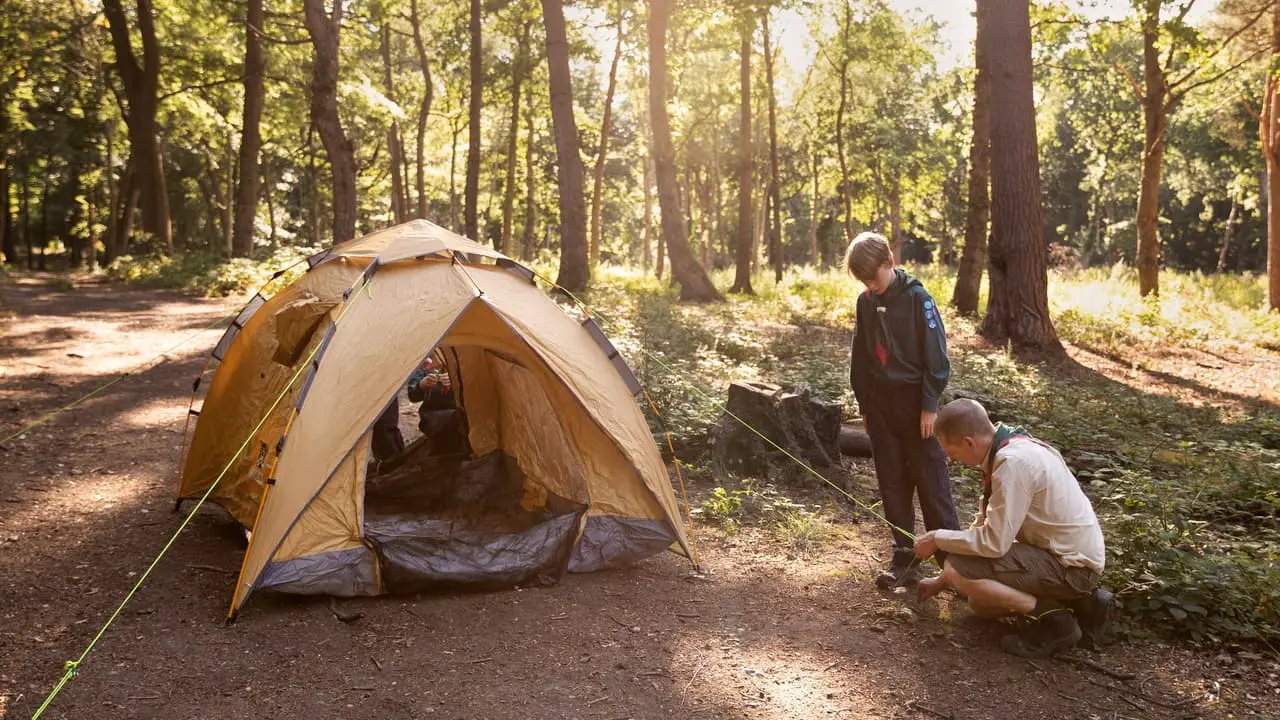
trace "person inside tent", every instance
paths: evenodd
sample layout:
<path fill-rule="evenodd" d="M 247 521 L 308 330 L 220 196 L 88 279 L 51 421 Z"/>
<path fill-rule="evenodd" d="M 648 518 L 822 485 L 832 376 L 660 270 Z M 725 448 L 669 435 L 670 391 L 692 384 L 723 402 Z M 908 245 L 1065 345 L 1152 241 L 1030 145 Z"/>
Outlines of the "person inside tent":
<path fill-rule="evenodd" d="M 371 432 L 371 452 L 376 462 L 384 462 L 406 449 L 405 441 L 399 427 L 399 398 L 395 397 L 375 422 Z"/>
<path fill-rule="evenodd" d="M 411 401 L 421 403 L 419 407 L 419 429 L 429 440 L 433 454 L 447 454 L 464 450 L 465 442 L 451 378 L 447 367 L 436 352 L 428 355 L 410 377 L 407 383 L 408 396 Z"/>

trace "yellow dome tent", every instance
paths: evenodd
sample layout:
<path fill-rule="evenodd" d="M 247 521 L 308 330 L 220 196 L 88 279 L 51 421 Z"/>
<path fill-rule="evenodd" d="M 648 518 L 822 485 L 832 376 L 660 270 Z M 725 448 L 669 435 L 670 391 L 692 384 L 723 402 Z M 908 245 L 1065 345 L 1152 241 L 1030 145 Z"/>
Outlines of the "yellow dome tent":
<path fill-rule="evenodd" d="M 593 320 L 575 320 L 534 285 L 532 272 L 497 252 L 419 219 L 349 241 L 308 258 L 308 271 L 269 299 L 255 295 L 219 342 L 193 398 L 194 430 L 184 448 L 178 500 L 208 496 L 251 532 L 229 612 L 233 618 L 255 589 L 354 596 L 442 585 L 495 586 L 622 565 L 668 548 L 689 555 L 669 476 L 635 398 L 639 384 Z M 449 512 L 397 504 L 372 512 L 365 499 L 378 480 L 369 476 L 370 429 L 426 355 L 434 351 L 446 358 L 472 453 L 455 465 L 431 465 L 430 458 L 401 467 L 436 467 L 426 489 L 454 498 Z M 480 501 L 463 485 L 497 473 L 517 489 L 496 521 L 476 514 Z"/>

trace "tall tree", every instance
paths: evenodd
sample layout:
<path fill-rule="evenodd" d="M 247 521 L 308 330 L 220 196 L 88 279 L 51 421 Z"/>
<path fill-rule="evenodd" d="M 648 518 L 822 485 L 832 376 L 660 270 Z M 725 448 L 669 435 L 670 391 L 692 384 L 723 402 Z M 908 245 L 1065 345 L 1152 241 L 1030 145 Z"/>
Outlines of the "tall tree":
<path fill-rule="evenodd" d="M 480 242 L 478 222 L 478 199 L 481 152 L 481 119 L 483 84 L 482 53 L 482 0 L 470 0 L 469 34 L 470 38 L 469 133 L 465 191 L 464 236 Z"/>
<path fill-rule="evenodd" d="M 542 0 L 547 40 L 547 51 L 550 82 L 550 101 L 557 152 L 561 245 L 561 259 L 557 284 L 571 291 L 583 290 L 590 280 L 584 187 L 584 171 L 579 149 L 578 131 L 574 117 L 568 42 L 563 9 L 563 0 Z"/>
<path fill-rule="evenodd" d="M 1141 296 L 1159 293 L 1160 241 L 1158 224 L 1160 211 L 1159 202 L 1168 115 L 1190 91 L 1217 81 L 1257 55 L 1252 53 L 1225 70 L 1207 75 L 1200 73 L 1206 64 L 1242 33 L 1250 29 L 1271 6 L 1265 2 L 1252 19 L 1235 30 L 1215 50 L 1199 54 L 1199 61 L 1191 63 L 1176 78 L 1174 65 L 1185 60 L 1179 60 L 1179 39 L 1193 35 L 1185 23 L 1194 2 L 1182 1 L 1175 17 L 1169 22 L 1161 22 L 1161 10 L 1171 0 L 1132 0 L 1139 11 L 1143 43 L 1143 82 L 1140 88 L 1135 80 L 1133 85 L 1143 109 L 1144 137 L 1141 173 L 1136 219 L 1138 242 L 1136 262 Z"/>
<path fill-rule="evenodd" d="M 839 193 L 843 215 L 843 233 L 846 244 L 852 240 L 853 225 L 850 195 L 852 189 L 850 175 L 846 155 L 844 125 L 845 116 L 848 108 L 848 73 L 851 60 L 848 47 L 852 15 L 851 5 L 847 0 L 844 4 L 843 20 L 841 27 L 841 59 L 838 67 L 840 87 L 835 129 L 838 159 L 841 175 Z"/>
<path fill-rule="evenodd" d="M 504 187 L 502 230 L 499 251 L 508 255 L 513 247 L 514 217 L 514 206 L 516 194 L 516 173 L 520 124 L 521 87 L 529 65 L 529 49 L 532 20 L 527 18 L 522 22 L 520 37 L 516 53 L 512 64 L 511 109 L 510 126 L 508 139 L 506 177 Z"/>
<path fill-rule="evenodd" d="M 963 315 L 976 315 L 978 311 L 980 288 L 986 257 L 989 214 L 990 136 L 990 72 L 986 55 L 987 39 L 986 3 L 979 3 L 976 8 L 975 65 L 974 96 L 972 118 L 972 137 L 969 156 L 968 199 L 964 245 L 957 273 L 952 305 Z"/>
<path fill-rule="evenodd" d="M 618 69 L 622 50 L 624 23 L 622 8 L 618 8 L 616 42 L 608 80 L 601 129 L 601 133 L 594 171 L 592 200 L 591 204 L 589 261 L 593 266 L 599 262 L 602 228 L 605 165 L 607 160 L 612 118 L 612 107 L 617 84 Z"/>
<path fill-rule="evenodd" d="M 661 218 L 661 238 L 670 256 L 672 273 L 681 287 L 680 299 L 699 302 L 718 301 L 723 299 L 712 283 L 705 269 L 697 261 L 690 250 L 680 207 L 676 167 L 667 108 L 666 34 L 673 0 L 650 0 L 648 26 L 649 54 L 649 104 L 653 155 Z"/>
<path fill-rule="evenodd" d="M 410 0 L 410 21 L 415 49 L 420 69 L 423 76 L 424 90 L 422 99 L 419 105 L 416 130 L 415 165 L 415 183 L 417 206 L 417 217 L 425 219 L 427 214 L 427 203 L 425 187 L 425 162 L 426 128 L 433 100 L 433 83 L 429 61 L 421 29 L 422 18 L 419 12 L 418 0 Z"/>
<path fill-rule="evenodd" d="M 392 190 L 391 203 L 394 220 L 398 224 L 405 222 L 408 218 L 408 210 L 406 206 L 404 183 L 402 173 L 402 153 L 397 120 L 392 118 L 387 131 L 388 152 L 392 181 Z M 391 53 L 391 29 L 389 20 L 384 20 L 380 30 L 380 47 L 383 64 L 383 76 L 384 94 L 391 102 L 395 102 L 395 97 Z"/>
<path fill-rule="evenodd" d="M 770 162 L 768 192 L 770 214 L 769 227 L 769 251 L 775 275 L 775 282 L 782 282 L 784 263 L 782 244 L 782 233 L 776 114 L 776 94 L 774 84 L 774 61 L 771 45 L 769 19 L 771 6 L 767 3 L 763 9 L 763 46 L 766 75 L 766 90 L 768 97 L 769 142 Z"/>
<path fill-rule="evenodd" d="M 524 260 L 533 259 L 533 250 L 536 240 L 536 218 L 537 196 L 535 152 L 537 145 L 535 133 L 535 118 L 532 83 L 527 83 L 526 111 L 526 130 L 525 159 L 526 175 L 524 225 L 523 223 L 520 256 Z"/>
<path fill-rule="evenodd" d="M 257 211 L 259 183 L 259 156 L 262 145 L 260 127 L 265 91 L 265 62 L 263 50 L 264 15 L 264 0 L 247 0 L 245 31 L 246 46 L 243 75 L 244 95 L 243 118 L 239 156 L 240 179 L 237 189 L 232 247 L 234 256 L 251 257 L 253 248 L 254 228 Z"/>
<path fill-rule="evenodd" d="M 168 199 L 157 123 L 160 50 L 157 38 L 152 0 L 136 0 L 137 28 L 142 44 L 142 63 L 138 62 L 131 40 L 132 31 L 120 0 L 103 0 L 103 12 L 107 19 L 116 57 L 114 65 L 124 87 L 127 108 L 122 108 L 127 123 L 135 174 L 135 184 L 142 209 L 142 226 L 144 231 L 160 241 L 167 251 L 172 251 L 173 243 Z"/>
<path fill-rule="evenodd" d="M 991 73 L 991 105 L 1002 110 L 991 117 L 992 231 L 989 266 L 990 294 L 987 312 L 979 332 L 997 342 L 1009 341 L 1017 348 L 1052 355 L 1063 352 L 1049 315 L 1047 296 L 1047 252 L 1042 237 L 1042 213 L 1034 99 L 1029 7 L 1029 0 L 987 0 L 988 26 L 986 56 Z"/>
<path fill-rule="evenodd" d="M 326 13 L 323 0 L 304 0 L 304 19 L 315 51 L 310 111 L 312 121 L 320 136 L 330 162 L 333 186 L 333 242 L 337 243 L 352 239 L 355 235 L 357 203 L 356 192 L 356 169 L 353 146 L 344 132 L 338 112 L 337 97 L 339 70 L 339 42 L 343 10 L 343 0 L 333 0 L 332 13 Z"/>
<path fill-rule="evenodd" d="M 754 294 L 751 282 L 751 273 L 754 256 L 753 229 L 753 202 L 752 198 L 754 165 L 754 157 L 751 116 L 752 107 L 751 78 L 751 50 L 754 32 L 754 15 L 750 12 L 742 12 L 739 18 L 740 42 L 740 117 L 738 171 L 739 210 L 738 217 L 738 236 L 736 248 L 735 279 L 730 292 Z"/>
<path fill-rule="evenodd" d="M 1260 134 L 1267 172 L 1266 195 L 1267 241 L 1268 302 L 1270 310 L 1280 310 L 1280 86 L 1280 9 L 1280 3 L 1276 3 L 1272 11 L 1271 54 L 1270 69 L 1260 125 Z M 1220 271 L 1224 264 L 1231 225 L 1229 221 L 1219 266 Z M 1233 202 L 1232 213 L 1237 208 Z"/>

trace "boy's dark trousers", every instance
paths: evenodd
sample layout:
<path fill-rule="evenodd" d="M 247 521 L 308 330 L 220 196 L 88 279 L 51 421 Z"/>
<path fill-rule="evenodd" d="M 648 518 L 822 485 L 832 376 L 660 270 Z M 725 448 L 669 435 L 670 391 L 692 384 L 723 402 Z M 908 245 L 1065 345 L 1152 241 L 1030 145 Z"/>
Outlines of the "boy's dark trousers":
<path fill-rule="evenodd" d="M 926 529 L 960 529 L 952 495 L 945 454 L 936 438 L 921 439 L 920 422 L 922 402 L 920 385 L 879 382 L 870 390 L 869 407 L 864 411 L 883 505 L 884 518 L 898 528 L 914 533 L 915 519 L 912 495 L 918 495 Z M 894 566 L 909 566 L 914 560 L 912 540 L 894 528 Z M 936 558 L 940 564 L 944 558 L 940 552 Z"/>
<path fill-rule="evenodd" d="M 384 461 L 394 456 L 405 449 L 405 442 L 399 427 L 399 399 L 395 396 L 384 411 L 374 423 L 371 434 L 371 450 L 375 460 Z"/>

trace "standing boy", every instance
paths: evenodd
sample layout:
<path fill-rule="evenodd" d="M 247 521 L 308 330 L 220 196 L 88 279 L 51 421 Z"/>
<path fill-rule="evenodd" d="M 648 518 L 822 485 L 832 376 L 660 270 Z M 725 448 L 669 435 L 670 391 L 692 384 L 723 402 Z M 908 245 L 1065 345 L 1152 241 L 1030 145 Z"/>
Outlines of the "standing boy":
<path fill-rule="evenodd" d="M 940 396 L 947 383 L 950 371 L 944 327 L 932 298 L 920 282 L 896 266 L 887 240 L 877 233 L 864 232 L 852 241 L 845 256 L 845 268 L 867 288 L 857 299 L 856 322 L 851 351 L 851 382 L 871 443 L 885 519 L 891 524 L 894 549 L 891 565 L 875 581 L 881 589 L 913 584 L 919 580 L 911 537 L 904 533 L 914 530 L 913 495 L 918 495 L 926 529 L 958 529 L 959 525 L 951 493 L 945 454 L 932 433 Z"/>

